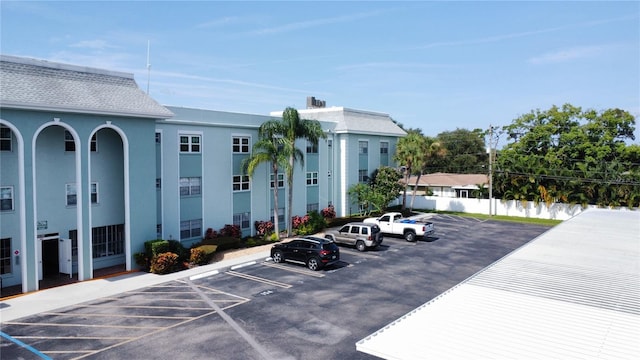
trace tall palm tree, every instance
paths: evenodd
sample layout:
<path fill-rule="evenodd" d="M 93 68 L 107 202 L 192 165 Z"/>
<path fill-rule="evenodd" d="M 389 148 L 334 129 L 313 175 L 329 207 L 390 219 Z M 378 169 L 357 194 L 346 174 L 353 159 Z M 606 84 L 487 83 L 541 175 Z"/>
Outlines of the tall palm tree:
<path fill-rule="evenodd" d="M 409 176 L 413 174 L 417 166 L 421 169 L 421 144 L 423 141 L 424 137 L 420 132 L 410 130 L 406 136 L 399 139 L 396 148 L 396 152 L 394 155 L 394 161 L 405 168 L 404 174 L 405 178 L 404 184 L 402 207 L 403 212 L 406 208 L 406 194 L 409 181 Z"/>
<path fill-rule="evenodd" d="M 295 143 L 298 139 L 304 139 L 317 147 L 319 139 L 327 137 L 318 120 L 311 120 L 301 119 L 297 110 L 291 107 L 287 107 L 283 113 L 282 120 L 279 124 L 273 123 L 267 124 L 267 127 L 274 128 L 275 133 L 282 135 L 285 140 L 285 146 L 289 146 L 286 152 L 289 157 L 289 161 L 286 173 L 288 187 L 287 226 L 287 235 L 291 236 L 292 227 L 293 185 L 293 175 L 295 164 L 298 160 L 301 166 L 304 166 L 304 154 L 300 149 L 296 148 Z"/>
<path fill-rule="evenodd" d="M 279 240 L 280 230 L 279 232 L 278 209 L 278 173 L 281 168 L 286 171 L 289 167 L 288 156 L 287 150 L 289 147 L 284 145 L 286 140 L 274 133 L 272 128 L 261 126 L 259 130 L 259 140 L 253 145 L 251 155 L 242 162 L 242 167 L 251 178 L 257 167 L 264 163 L 270 164 L 272 173 L 274 178 L 273 186 L 274 208 L 274 228 L 277 240 Z M 270 176 L 267 180 L 271 183 Z"/>
<path fill-rule="evenodd" d="M 432 161 L 444 158 L 447 152 L 446 148 L 438 141 L 434 138 L 423 136 L 422 140 L 418 142 L 419 150 L 422 156 L 418 156 L 418 160 L 415 165 L 417 172 L 417 176 L 411 199 L 410 209 L 412 212 L 417 189 L 421 175 L 426 171 L 427 166 L 429 166 Z"/>

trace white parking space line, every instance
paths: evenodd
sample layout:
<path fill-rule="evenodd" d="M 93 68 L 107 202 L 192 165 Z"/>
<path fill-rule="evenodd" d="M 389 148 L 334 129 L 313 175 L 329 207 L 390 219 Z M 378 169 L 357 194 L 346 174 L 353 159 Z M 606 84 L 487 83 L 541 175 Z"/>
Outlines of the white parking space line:
<path fill-rule="evenodd" d="M 276 268 L 305 275 L 320 278 L 325 277 L 325 275 L 320 273 L 314 272 L 300 268 L 289 266 L 284 265 L 275 263 L 269 263 L 267 262 L 263 265 Z"/>
<path fill-rule="evenodd" d="M 276 281 L 251 275 L 234 271 L 231 270 L 226 272 L 226 274 L 258 282 L 283 288 L 291 288 L 292 286 L 293 285 L 283 283 Z"/>
<path fill-rule="evenodd" d="M 219 273 L 219 271 L 217 270 L 212 270 L 214 271 L 210 271 L 199 274 L 194 275 L 189 278 L 190 280 L 194 280 L 203 278 L 215 275 Z"/>

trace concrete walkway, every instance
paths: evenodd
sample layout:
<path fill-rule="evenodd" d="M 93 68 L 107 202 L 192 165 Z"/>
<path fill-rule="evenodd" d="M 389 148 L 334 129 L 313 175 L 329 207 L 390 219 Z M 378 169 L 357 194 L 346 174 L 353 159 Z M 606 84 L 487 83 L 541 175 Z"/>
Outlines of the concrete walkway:
<path fill-rule="evenodd" d="M 170 274 L 162 275 L 138 272 L 102 279 L 89 280 L 43 290 L 14 297 L 0 302 L 0 323 L 9 322 L 21 318 L 109 296 L 129 291 L 180 279 L 203 276 L 224 271 L 230 268 L 235 268 L 268 259 L 270 255 L 270 246 L 259 249 L 255 252 L 206 265 Z"/>

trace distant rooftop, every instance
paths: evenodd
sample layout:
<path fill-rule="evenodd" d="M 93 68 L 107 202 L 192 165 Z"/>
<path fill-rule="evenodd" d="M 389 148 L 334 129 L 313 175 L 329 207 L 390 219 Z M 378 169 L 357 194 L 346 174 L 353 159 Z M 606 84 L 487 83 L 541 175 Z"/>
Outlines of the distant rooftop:
<path fill-rule="evenodd" d="M 0 55 L 0 107 L 5 108 L 67 112 L 161 119 L 172 117 L 172 113 L 141 90 L 136 83 L 132 74 L 13 56 Z"/>

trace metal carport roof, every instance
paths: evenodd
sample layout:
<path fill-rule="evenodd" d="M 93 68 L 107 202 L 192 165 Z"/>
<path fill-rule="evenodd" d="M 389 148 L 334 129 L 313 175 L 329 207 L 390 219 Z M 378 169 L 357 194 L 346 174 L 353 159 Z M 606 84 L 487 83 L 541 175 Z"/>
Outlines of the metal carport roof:
<path fill-rule="evenodd" d="M 567 220 L 458 285 L 367 337 L 356 343 L 356 350 L 388 359 L 640 359 L 640 211 L 593 209 Z"/>

